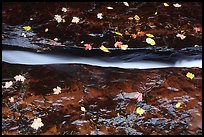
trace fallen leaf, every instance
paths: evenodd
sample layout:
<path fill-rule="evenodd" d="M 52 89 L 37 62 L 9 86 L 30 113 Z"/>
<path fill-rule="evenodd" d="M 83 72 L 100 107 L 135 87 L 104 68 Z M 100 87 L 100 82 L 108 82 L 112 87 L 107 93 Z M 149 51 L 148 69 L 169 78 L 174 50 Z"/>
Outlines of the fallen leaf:
<path fill-rule="evenodd" d="M 24 82 L 26 78 L 24 76 L 20 75 L 17 75 L 13 78 L 17 81 L 19 81 Z"/>
<path fill-rule="evenodd" d="M 142 101 L 142 93 L 136 92 L 135 96 L 134 96 L 138 101 Z"/>
<path fill-rule="evenodd" d="M 122 45 L 120 46 L 121 50 L 127 50 L 128 46 L 129 45 Z"/>
<path fill-rule="evenodd" d="M 198 47 L 200 46 L 196 44 L 195 46 L 194 44 L 194 47 Z"/>
<path fill-rule="evenodd" d="M 155 36 L 151 34 L 147 34 L 145 35 L 151 38 L 153 38 Z"/>
<path fill-rule="evenodd" d="M 85 112 L 86 111 L 85 107 L 81 107 L 81 111 Z"/>
<path fill-rule="evenodd" d="M 54 41 L 58 41 L 58 38 L 54 38 Z"/>
<path fill-rule="evenodd" d="M 117 48 L 117 47 L 121 47 L 121 46 L 123 43 L 119 41 L 118 41 L 113 45 Z"/>
<path fill-rule="evenodd" d="M 123 2 L 123 3 L 125 6 L 129 6 L 128 2 Z"/>
<path fill-rule="evenodd" d="M 14 97 L 10 97 L 9 100 L 9 102 L 13 103 L 14 101 Z"/>
<path fill-rule="evenodd" d="M 181 5 L 177 3 L 175 4 L 173 4 L 173 6 L 178 8 L 182 6 Z"/>
<path fill-rule="evenodd" d="M 115 32 L 115 34 L 122 36 L 123 35 L 119 32 Z"/>
<path fill-rule="evenodd" d="M 167 3 L 163 3 L 165 7 L 168 7 L 170 5 Z"/>
<path fill-rule="evenodd" d="M 109 52 L 111 51 L 107 50 L 109 49 L 104 46 L 102 44 L 101 47 L 99 47 L 102 51 L 107 52 L 111 53 Z"/>
<path fill-rule="evenodd" d="M 181 39 L 182 40 L 186 38 L 187 37 L 182 34 L 177 34 L 176 37 L 180 37 Z"/>
<path fill-rule="evenodd" d="M 61 89 L 58 85 L 56 88 L 53 88 L 54 93 L 52 94 L 57 94 L 61 93 Z"/>
<path fill-rule="evenodd" d="M 24 33 L 20 34 L 24 37 L 26 37 L 26 34 Z"/>
<path fill-rule="evenodd" d="M 134 40 L 137 36 L 137 34 L 131 34 L 131 36 Z"/>
<path fill-rule="evenodd" d="M 41 118 L 36 118 L 38 119 L 34 119 L 33 124 L 32 122 L 31 127 L 37 130 L 38 128 L 44 126 L 44 124 L 42 122 Z"/>
<path fill-rule="evenodd" d="M 136 33 L 138 34 L 136 35 L 143 36 L 145 35 L 145 32 L 141 31 Z"/>
<path fill-rule="evenodd" d="M 201 28 L 199 27 L 195 27 L 193 28 L 196 33 L 201 32 Z"/>
<path fill-rule="evenodd" d="M 193 79 L 195 76 L 193 73 L 189 72 L 186 74 L 186 78 L 187 77 L 191 79 Z"/>
<path fill-rule="evenodd" d="M 118 111 L 117 115 L 119 118 L 120 115 Z"/>
<path fill-rule="evenodd" d="M 13 84 L 13 82 L 11 81 L 7 82 L 5 82 L 5 84 L 4 88 L 10 88 Z"/>
<path fill-rule="evenodd" d="M 67 8 L 63 7 L 62 6 L 62 11 L 65 12 L 67 12 Z"/>
<path fill-rule="evenodd" d="M 177 108 L 179 108 L 181 105 L 181 103 L 179 102 L 174 106 Z"/>
<path fill-rule="evenodd" d="M 23 28 L 28 31 L 32 29 L 31 28 L 30 26 L 24 26 Z"/>
<path fill-rule="evenodd" d="M 136 114 L 139 114 L 141 116 L 145 111 L 145 110 L 139 107 L 136 109 Z"/>
<path fill-rule="evenodd" d="M 91 50 L 92 48 L 91 44 L 84 44 L 85 48 L 85 50 Z"/>
<path fill-rule="evenodd" d="M 113 9 L 113 7 L 107 7 L 107 9 Z"/>
<path fill-rule="evenodd" d="M 34 18 L 30 18 L 31 22 L 33 19 Z"/>
<path fill-rule="evenodd" d="M 55 15 L 54 18 L 58 23 L 62 22 L 62 18 L 61 15 Z"/>
<path fill-rule="evenodd" d="M 134 18 L 133 17 L 129 17 L 128 20 L 133 20 Z"/>
<path fill-rule="evenodd" d="M 80 19 L 77 17 L 73 17 L 72 21 L 70 22 L 75 23 L 77 24 L 78 23 Z"/>
<path fill-rule="evenodd" d="M 156 44 L 154 40 L 151 38 L 146 38 L 146 42 L 151 45 L 155 45 Z"/>
<path fill-rule="evenodd" d="M 103 14 L 102 13 L 98 13 L 97 16 L 97 18 L 102 19 L 103 18 Z"/>
<path fill-rule="evenodd" d="M 62 22 L 65 23 L 67 21 L 64 19 L 62 19 Z"/>
<path fill-rule="evenodd" d="M 138 21 L 140 20 L 140 17 L 137 15 L 135 15 L 134 18 L 137 22 Z"/>
<path fill-rule="evenodd" d="M 49 29 L 47 28 L 46 27 L 45 32 L 48 32 Z"/>

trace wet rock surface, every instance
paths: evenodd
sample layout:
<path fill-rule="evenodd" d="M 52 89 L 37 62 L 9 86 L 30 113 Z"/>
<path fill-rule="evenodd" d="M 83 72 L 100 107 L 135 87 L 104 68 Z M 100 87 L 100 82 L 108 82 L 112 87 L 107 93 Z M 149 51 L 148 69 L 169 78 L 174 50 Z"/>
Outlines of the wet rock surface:
<path fill-rule="evenodd" d="M 25 83 L 18 82 L 9 88 L 2 88 L 2 134 L 25 134 L 29 135 L 36 134 L 45 135 L 49 134 L 56 135 L 60 134 L 62 135 L 75 134 L 79 135 L 83 134 L 87 134 L 91 135 L 95 134 L 100 135 L 100 134 L 111 135 L 115 134 L 144 135 L 195 135 L 202 134 L 202 69 L 198 68 L 174 68 L 152 69 L 143 70 L 133 69 L 106 68 L 83 65 L 47 65 L 31 66 L 2 63 L 2 81 L 3 86 L 5 81 L 12 80 L 14 76 L 20 74 L 26 77 Z M 30 127 L 35 117 L 41 118 L 44 125 L 37 130 Z M 143 100 L 139 101 L 134 97 L 137 92 L 143 93 Z M 141 116 L 135 112 L 139 106 L 146 111 Z M 62 88 L 61 93 L 56 95 L 52 89 L 58 86 Z M 192 72 L 196 76 L 192 79 L 186 77 L 187 72 Z M 9 101 L 9 97 L 14 97 L 14 102 Z M 176 108 L 177 102 L 181 102 L 181 106 Z M 81 110 L 81 106 L 85 108 L 85 112 Z"/>

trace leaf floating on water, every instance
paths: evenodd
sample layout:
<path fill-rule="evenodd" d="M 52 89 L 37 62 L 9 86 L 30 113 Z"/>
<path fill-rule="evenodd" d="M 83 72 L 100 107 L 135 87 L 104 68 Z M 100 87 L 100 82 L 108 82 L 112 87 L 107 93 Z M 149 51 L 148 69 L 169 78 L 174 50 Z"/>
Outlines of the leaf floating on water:
<path fill-rule="evenodd" d="M 103 14 L 102 13 L 98 13 L 97 16 L 97 18 L 102 19 L 103 18 Z"/>
<path fill-rule="evenodd" d="M 54 41 L 58 41 L 58 38 L 54 38 Z"/>
<path fill-rule="evenodd" d="M 57 94 L 61 93 L 61 88 L 58 86 L 52 90 L 55 92 L 52 94 Z"/>
<path fill-rule="evenodd" d="M 91 50 L 92 48 L 91 44 L 84 44 L 85 48 L 85 50 Z"/>
<path fill-rule="evenodd" d="M 125 6 L 129 6 L 128 2 L 123 2 L 123 3 Z"/>
<path fill-rule="evenodd" d="M 49 29 L 47 28 L 46 27 L 45 32 L 48 32 Z"/>
<path fill-rule="evenodd" d="M 140 20 L 140 17 L 137 15 L 135 15 L 134 18 L 137 22 L 138 21 Z"/>
<path fill-rule="evenodd" d="M 121 47 L 121 46 L 123 43 L 119 41 L 118 41 L 113 45 L 117 48 L 117 47 Z"/>
<path fill-rule="evenodd" d="M 34 118 L 33 124 L 32 122 L 31 127 L 35 129 L 36 130 L 40 127 L 44 126 L 44 124 L 42 122 L 41 118 L 36 118 L 35 120 Z"/>
<path fill-rule="evenodd" d="M 147 37 L 153 38 L 155 36 L 151 34 L 146 34 Z"/>
<path fill-rule="evenodd" d="M 81 111 L 85 112 L 86 111 L 85 107 L 81 107 Z"/>
<path fill-rule="evenodd" d="M 121 50 L 127 50 L 128 46 L 129 45 L 122 45 L 120 46 Z"/>
<path fill-rule="evenodd" d="M 191 79 L 193 79 L 195 76 L 193 73 L 189 72 L 186 74 L 186 78 L 187 77 Z"/>
<path fill-rule="evenodd" d="M 135 96 L 134 96 L 138 101 L 142 101 L 142 93 L 136 92 Z"/>
<path fill-rule="evenodd" d="M 107 9 L 113 9 L 113 7 L 107 7 Z"/>
<path fill-rule="evenodd" d="M 115 34 L 122 36 L 123 35 L 119 32 L 115 32 Z"/>
<path fill-rule="evenodd" d="M 32 29 L 31 28 L 30 26 L 24 26 L 23 28 L 28 31 Z"/>
<path fill-rule="evenodd" d="M 80 19 L 77 17 L 73 17 L 72 21 L 70 22 L 75 23 L 77 24 L 78 23 Z"/>
<path fill-rule="evenodd" d="M 151 38 L 146 38 L 146 42 L 151 45 L 155 45 L 156 44 L 154 40 Z"/>
<path fill-rule="evenodd" d="M 175 4 L 173 4 L 173 6 L 178 8 L 182 6 L 181 5 L 177 3 Z"/>
<path fill-rule="evenodd" d="M 107 50 L 109 49 L 104 46 L 102 44 L 101 47 L 99 47 L 102 51 L 107 52 L 111 53 L 109 52 L 111 51 Z"/>
<path fill-rule="evenodd" d="M 168 7 L 170 5 L 167 3 L 163 3 L 165 7 Z"/>
<path fill-rule="evenodd" d="M 187 37 L 182 34 L 177 34 L 176 37 L 180 37 L 181 39 L 182 40 L 186 38 Z"/>
<path fill-rule="evenodd" d="M 141 116 L 145 111 L 145 110 L 139 107 L 136 109 L 136 114 L 139 114 Z"/>
<path fill-rule="evenodd" d="M 176 108 L 180 108 L 181 104 L 179 101 L 175 106 Z"/>

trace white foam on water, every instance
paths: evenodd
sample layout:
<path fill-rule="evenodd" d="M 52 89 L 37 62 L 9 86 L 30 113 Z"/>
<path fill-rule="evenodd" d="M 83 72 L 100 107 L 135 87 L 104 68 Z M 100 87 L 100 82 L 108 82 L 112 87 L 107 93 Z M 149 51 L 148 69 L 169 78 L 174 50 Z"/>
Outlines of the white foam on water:
<path fill-rule="evenodd" d="M 37 53 L 25 51 L 7 50 L 2 50 L 2 61 L 14 64 L 20 64 L 33 65 L 52 64 L 84 64 L 96 66 L 107 67 L 129 68 L 146 69 L 153 68 L 157 68 L 176 67 L 197 67 L 202 68 L 202 61 L 201 59 L 197 60 L 180 60 L 178 61 L 174 64 L 163 63 L 154 61 L 147 61 L 127 62 L 110 62 L 94 58 L 82 57 L 75 57 L 67 55 L 61 55 L 53 54 L 55 55 L 47 54 Z"/>

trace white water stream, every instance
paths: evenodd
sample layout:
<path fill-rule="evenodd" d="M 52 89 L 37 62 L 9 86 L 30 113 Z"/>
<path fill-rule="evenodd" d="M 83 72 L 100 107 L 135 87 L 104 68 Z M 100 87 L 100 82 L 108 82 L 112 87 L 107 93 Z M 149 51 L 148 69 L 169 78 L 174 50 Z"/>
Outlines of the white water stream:
<path fill-rule="evenodd" d="M 195 60 L 180 60 L 178 61 L 174 64 L 169 63 L 164 63 L 153 61 L 147 61 L 127 62 L 112 62 L 104 60 L 97 59 L 93 57 L 78 57 L 74 56 L 64 55 L 54 54 L 56 55 L 37 53 L 25 51 L 7 50 L 3 50 L 2 53 L 2 61 L 14 64 L 22 64 L 33 65 L 52 64 L 84 64 L 98 66 L 105 67 L 109 67 L 128 68 L 147 69 L 152 68 L 157 68 L 176 67 L 197 67 L 202 68 L 202 61 L 201 59 Z"/>

